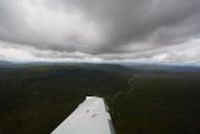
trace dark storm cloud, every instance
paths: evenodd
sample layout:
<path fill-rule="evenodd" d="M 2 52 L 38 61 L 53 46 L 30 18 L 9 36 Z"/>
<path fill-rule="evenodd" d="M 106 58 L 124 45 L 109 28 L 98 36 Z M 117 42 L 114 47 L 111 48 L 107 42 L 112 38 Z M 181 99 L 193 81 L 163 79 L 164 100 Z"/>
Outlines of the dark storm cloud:
<path fill-rule="evenodd" d="M 70 55 L 62 53 L 71 53 L 76 52 L 99 55 L 104 55 L 101 57 L 110 59 L 133 58 L 143 58 L 154 57 L 155 54 L 158 53 L 166 47 L 172 47 L 182 44 L 186 44 L 192 40 L 199 39 L 200 27 L 200 0 L 102 0 L 38 0 L 34 1 L 28 0 L 20 0 L 16 1 L 6 0 L 0 0 L 0 40 L 4 42 L 8 42 L 13 45 L 14 44 L 25 46 L 30 46 L 36 49 L 52 51 L 60 52 L 63 55 Z M 129 56 L 121 56 L 125 54 Z M 104 56 L 105 54 L 110 56 Z"/>
<path fill-rule="evenodd" d="M 161 0 L 108 0 L 104 1 L 94 0 L 89 0 L 68 1 L 61 0 L 61 2 L 65 2 L 65 4 L 75 6 L 80 8 L 88 14 L 92 19 L 96 20 L 104 26 L 105 37 L 107 41 L 105 45 L 100 48 L 104 51 L 107 50 L 112 51 L 118 49 L 118 45 L 126 45 L 131 43 L 146 42 L 163 45 L 168 45 L 174 43 L 181 42 L 190 39 L 194 36 L 199 34 L 200 7 L 200 1 L 198 0 Z"/>

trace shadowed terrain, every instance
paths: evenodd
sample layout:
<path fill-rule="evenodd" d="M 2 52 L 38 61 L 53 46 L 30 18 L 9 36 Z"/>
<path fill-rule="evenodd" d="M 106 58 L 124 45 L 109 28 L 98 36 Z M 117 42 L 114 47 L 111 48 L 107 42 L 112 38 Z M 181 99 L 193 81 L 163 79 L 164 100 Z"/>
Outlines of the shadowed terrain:
<path fill-rule="evenodd" d="M 76 108 L 79 103 L 83 101 L 86 95 L 94 95 L 104 97 L 109 105 L 110 111 L 117 134 L 178 134 L 176 133 L 196 134 L 200 133 L 199 127 L 200 125 L 200 69 L 196 67 L 185 67 L 150 65 L 138 65 L 126 66 L 103 64 L 19 64 L 1 63 L 0 68 L 0 134 L 48 134 L 53 130 Z"/>

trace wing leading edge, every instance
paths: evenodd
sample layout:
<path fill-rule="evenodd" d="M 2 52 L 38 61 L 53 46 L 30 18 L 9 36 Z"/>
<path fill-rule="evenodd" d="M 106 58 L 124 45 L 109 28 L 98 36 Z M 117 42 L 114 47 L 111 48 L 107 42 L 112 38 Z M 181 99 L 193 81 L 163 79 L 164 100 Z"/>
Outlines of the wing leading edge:
<path fill-rule="evenodd" d="M 51 134 L 115 134 L 112 123 L 110 115 L 108 111 L 108 108 L 103 98 L 99 97 L 88 96 L 84 101 L 84 102 L 79 105 L 72 114 L 59 125 Z"/>

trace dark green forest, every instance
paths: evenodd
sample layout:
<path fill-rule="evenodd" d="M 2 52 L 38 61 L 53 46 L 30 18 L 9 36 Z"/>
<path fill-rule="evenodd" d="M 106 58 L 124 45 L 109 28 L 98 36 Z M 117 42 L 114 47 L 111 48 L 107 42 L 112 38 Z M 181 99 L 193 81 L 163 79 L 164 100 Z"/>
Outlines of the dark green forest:
<path fill-rule="evenodd" d="M 47 134 L 54 130 L 88 95 L 104 97 L 110 109 L 110 112 L 117 134 L 200 134 L 200 68 L 191 67 L 149 66 L 144 65 L 136 66 L 128 66 L 105 64 L 38 64 L 34 65 L 28 64 L 16 65 L 0 66 L 0 134 Z"/>

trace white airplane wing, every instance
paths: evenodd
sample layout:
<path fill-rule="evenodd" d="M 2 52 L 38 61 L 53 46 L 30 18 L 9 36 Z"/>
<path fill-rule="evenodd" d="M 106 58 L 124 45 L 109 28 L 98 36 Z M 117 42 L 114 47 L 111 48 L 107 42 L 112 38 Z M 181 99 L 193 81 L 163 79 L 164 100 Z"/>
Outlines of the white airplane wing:
<path fill-rule="evenodd" d="M 111 120 L 110 114 L 108 113 L 108 109 L 105 103 L 103 98 L 97 97 L 86 97 L 86 100 L 78 106 L 74 112 L 56 128 L 51 134 L 115 134 Z"/>

